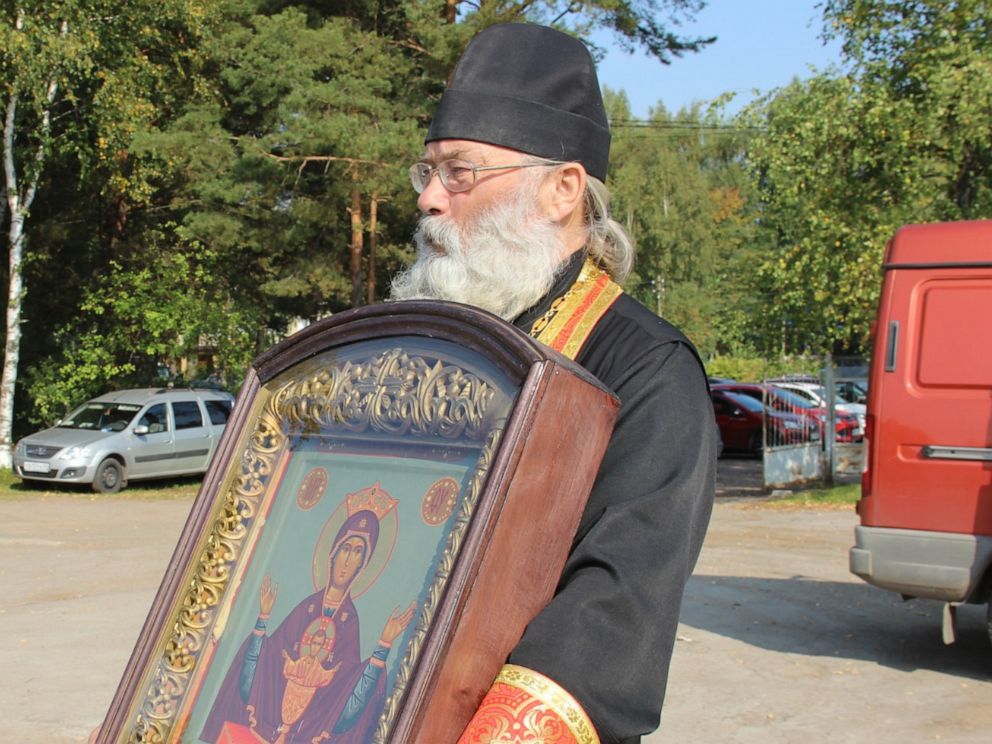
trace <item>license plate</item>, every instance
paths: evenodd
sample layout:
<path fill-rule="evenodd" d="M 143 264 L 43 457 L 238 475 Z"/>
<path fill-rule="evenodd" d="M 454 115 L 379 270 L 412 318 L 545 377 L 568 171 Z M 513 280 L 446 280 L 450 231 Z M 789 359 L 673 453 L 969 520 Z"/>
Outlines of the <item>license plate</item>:
<path fill-rule="evenodd" d="M 38 473 L 46 473 L 50 472 L 50 467 L 48 463 L 41 462 L 25 461 L 22 466 L 22 470 L 25 472 Z"/>

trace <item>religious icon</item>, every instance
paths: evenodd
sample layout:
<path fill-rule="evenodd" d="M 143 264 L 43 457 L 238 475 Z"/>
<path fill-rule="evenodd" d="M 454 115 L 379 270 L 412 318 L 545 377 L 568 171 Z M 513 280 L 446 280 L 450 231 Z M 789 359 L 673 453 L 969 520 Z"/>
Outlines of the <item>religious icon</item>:
<path fill-rule="evenodd" d="M 165 576 L 97 739 L 99 743 L 228 744 L 437 744 L 456 740 L 524 627 L 550 597 L 615 414 L 616 402 L 566 363 L 487 315 L 462 306 L 399 303 L 334 315 L 256 360 Z M 536 549 L 546 570 L 530 571 Z M 553 505 L 542 496 L 555 492 Z"/>
<path fill-rule="evenodd" d="M 229 669 L 199 738 L 206 742 L 266 742 L 284 744 L 330 740 L 346 744 L 366 741 L 382 710 L 386 689 L 385 664 L 393 643 L 414 617 L 416 603 L 393 610 L 382 628 L 375 649 L 367 659 L 360 658 L 360 618 L 351 594 L 379 546 L 381 521 L 394 511 L 396 502 L 377 484 L 347 497 L 347 518 L 337 531 L 326 557 L 325 586 L 302 600 L 270 632 L 270 624 L 279 588 L 268 573 L 264 577 L 258 597 L 258 614 L 254 629 L 244 643 Z"/>

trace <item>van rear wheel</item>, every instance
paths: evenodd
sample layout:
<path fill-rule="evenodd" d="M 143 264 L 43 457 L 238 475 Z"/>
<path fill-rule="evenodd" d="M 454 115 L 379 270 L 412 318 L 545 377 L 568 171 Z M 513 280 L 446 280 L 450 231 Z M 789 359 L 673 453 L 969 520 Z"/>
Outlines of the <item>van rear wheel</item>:
<path fill-rule="evenodd" d="M 123 471 L 121 465 L 115 459 L 109 458 L 101 462 L 96 471 L 92 486 L 93 491 L 100 493 L 117 493 L 123 486 Z"/>

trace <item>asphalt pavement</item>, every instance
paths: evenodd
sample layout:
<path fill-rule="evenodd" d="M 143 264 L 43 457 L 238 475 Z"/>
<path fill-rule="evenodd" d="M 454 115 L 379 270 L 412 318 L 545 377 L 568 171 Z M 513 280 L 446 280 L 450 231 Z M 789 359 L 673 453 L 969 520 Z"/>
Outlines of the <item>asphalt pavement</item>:
<path fill-rule="evenodd" d="M 645 744 L 737 742 L 741 744 L 810 744 L 832 742 L 988 742 L 992 728 L 992 648 L 986 635 L 984 608 L 964 606 L 959 613 L 960 641 L 945 647 L 940 638 L 940 604 L 916 600 L 909 602 L 861 582 L 846 570 L 856 517 L 851 510 L 782 509 L 754 481 L 758 460 L 721 460 L 722 490 L 696 572 L 687 589 L 661 729 L 645 738 Z M 76 494 L 0 502 L 0 667 L 7 671 L 0 679 L 0 742 L 82 742 L 106 711 L 189 510 L 190 500 L 150 502 Z M 734 487 L 728 485 L 727 470 L 737 473 Z"/>

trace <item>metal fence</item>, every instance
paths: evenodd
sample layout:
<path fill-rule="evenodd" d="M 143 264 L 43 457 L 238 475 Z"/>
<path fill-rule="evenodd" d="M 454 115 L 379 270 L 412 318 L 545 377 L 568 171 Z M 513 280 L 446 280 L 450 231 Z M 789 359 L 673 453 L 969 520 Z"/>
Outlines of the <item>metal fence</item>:
<path fill-rule="evenodd" d="M 857 475 L 864 467 L 864 395 L 866 391 L 867 365 L 827 357 L 819 376 L 801 375 L 768 378 L 763 381 L 764 429 L 763 467 L 765 488 L 781 488 L 804 482 L 819 480 L 829 483 L 838 475 Z M 853 402 L 841 394 L 861 391 L 862 400 Z"/>

